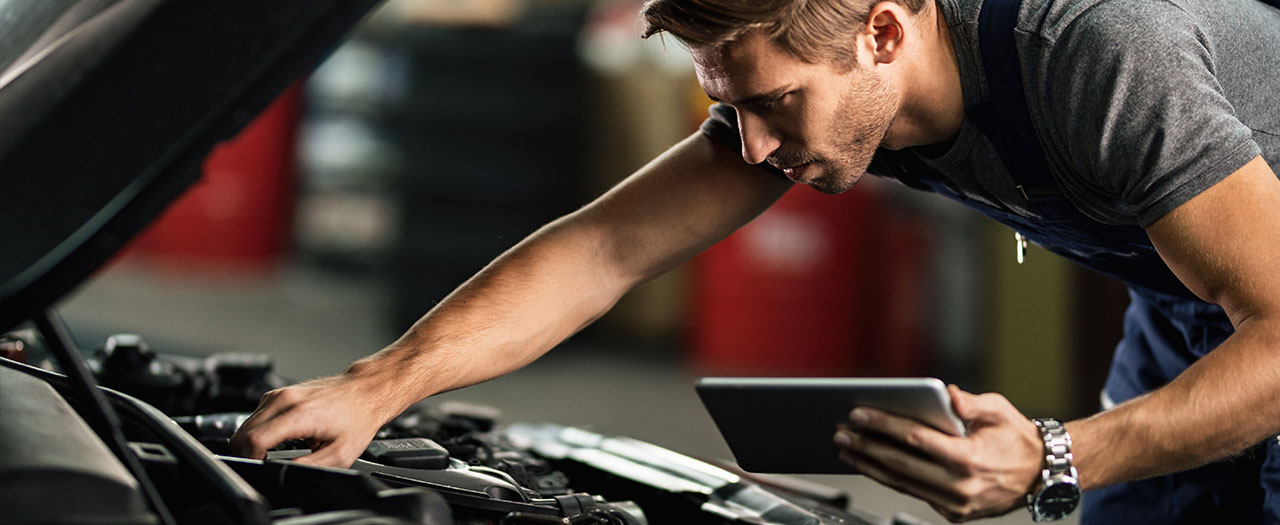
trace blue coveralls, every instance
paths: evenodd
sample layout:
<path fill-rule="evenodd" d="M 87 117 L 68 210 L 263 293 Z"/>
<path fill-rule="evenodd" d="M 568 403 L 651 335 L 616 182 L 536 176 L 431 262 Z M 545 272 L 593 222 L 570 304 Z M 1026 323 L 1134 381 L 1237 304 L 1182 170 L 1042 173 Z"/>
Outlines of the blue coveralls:
<path fill-rule="evenodd" d="M 960 196 L 923 165 L 878 157 L 869 170 L 954 199 L 1012 228 L 1034 243 L 1091 269 L 1115 277 L 1128 285 L 1131 301 L 1124 318 L 1124 337 L 1117 347 L 1103 396 L 1116 404 L 1163 386 L 1235 331 L 1222 308 L 1199 300 L 1175 277 L 1155 251 L 1142 227 L 1105 225 L 1087 217 L 1066 200 L 1053 181 L 1028 116 L 1013 32 L 1021 0 L 985 0 L 979 19 L 979 42 L 992 99 L 965 109 L 967 115 L 989 139 L 1039 217 L 1028 218 Z M 1084 524 L 1106 523 L 1143 524 L 1280 523 L 1280 455 L 1276 439 L 1268 439 L 1239 457 L 1176 474 L 1094 490 L 1084 494 L 1081 519 Z"/>
<path fill-rule="evenodd" d="M 1118 404 L 1166 384 L 1192 363 L 1216 347 L 1234 331 L 1223 309 L 1196 299 L 1173 277 L 1139 227 L 1115 227 L 1101 224 L 1084 216 L 1061 197 L 1049 196 L 1031 199 L 1043 219 L 1029 219 L 960 197 L 936 180 L 927 181 L 934 191 L 957 200 L 1017 230 L 1034 243 L 1095 270 L 1121 279 L 1128 285 L 1131 301 L 1124 318 L 1124 337 L 1117 346 L 1103 395 Z M 1088 491 L 1083 500 L 1081 523 L 1167 524 L 1280 523 L 1280 466 L 1276 440 L 1270 439 L 1239 457 L 1180 473 Z"/>

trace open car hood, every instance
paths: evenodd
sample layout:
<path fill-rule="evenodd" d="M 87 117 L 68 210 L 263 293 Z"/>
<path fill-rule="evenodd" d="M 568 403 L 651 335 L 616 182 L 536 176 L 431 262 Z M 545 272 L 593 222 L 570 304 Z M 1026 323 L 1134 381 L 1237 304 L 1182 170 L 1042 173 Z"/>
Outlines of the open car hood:
<path fill-rule="evenodd" d="M 378 0 L 295 0 L 204 2 L 170 2 L 162 0 L 76 0 L 0 1 L 0 244 L 6 251 L 0 259 L 0 334 L 54 304 L 91 274 L 156 217 L 200 176 L 201 163 L 215 142 L 231 137 L 293 80 L 313 67 Z"/>

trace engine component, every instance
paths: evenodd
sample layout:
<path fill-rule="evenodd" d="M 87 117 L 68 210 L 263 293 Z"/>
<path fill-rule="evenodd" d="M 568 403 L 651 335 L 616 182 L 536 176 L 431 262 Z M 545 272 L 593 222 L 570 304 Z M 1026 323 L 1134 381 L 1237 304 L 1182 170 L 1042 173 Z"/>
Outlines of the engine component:
<path fill-rule="evenodd" d="M 151 524 L 157 519 L 148 509 L 138 484 L 107 447 L 56 391 L 46 383 L 17 371 L 0 367 L 0 463 L 0 506 L 4 515 L 3 520 L 18 523 L 79 522 Z"/>
<path fill-rule="evenodd" d="M 654 445 L 630 438 L 606 436 L 581 429 L 551 424 L 514 424 L 500 431 L 513 446 L 549 459 L 578 483 L 585 483 L 606 497 L 614 493 L 627 493 L 657 522 L 681 521 L 703 523 L 767 524 L 791 525 L 872 524 L 868 520 L 851 513 L 800 496 L 777 493 L 724 469 Z M 698 521 L 688 521 L 688 516 L 699 516 Z"/>
<path fill-rule="evenodd" d="M 155 352 L 139 335 L 117 334 L 109 337 L 103 347 L 92 354 L 86 362 L 99 383 L 143 400 L 170 416 L 249 411 L 255 409 L 262 395 L 272 389 L 284 386 L 285 382 L 274 373 L 271 359 L 266 354 L 218 353 L 205 358 L 193 358 Z"/>
<path fill-rule="evenodd" d="M 194 408 L 191 404 L 196 387 L 193 376 L 169 362 L 157 360 L 157 354 L 139 336 L 132 334 L 118 334 L 109 337 L 103 348 L 95 356 L 95 362 L 89 366 L 101 385 L 126 392 L 154 406 L 167 414 L 186 413 Z"/>
<path fill-rule="evenodd" d="M 403 438 L 401 439 L 382 439 L 372 441 L 366 450 L 364 457 L 370 461 L 398 467 L 435 470 L 447 468 L 449 464 L 450 454 L 445 448 L 426 438 Z"/>

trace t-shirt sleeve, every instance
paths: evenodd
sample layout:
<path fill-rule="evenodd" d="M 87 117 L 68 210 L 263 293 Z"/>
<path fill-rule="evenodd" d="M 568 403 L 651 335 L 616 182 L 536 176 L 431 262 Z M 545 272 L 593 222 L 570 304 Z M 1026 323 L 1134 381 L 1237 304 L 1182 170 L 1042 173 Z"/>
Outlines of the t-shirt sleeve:
<path fill-rule="evenodd" d="M 1250 129 L 1240 122 L 1214 74 L 1215 61 L 1212 47 L 1191 17 L 1169 2 L 1149 2 L 1133 17 L 1133 2 L 1103 2 L 1080 16 L 1058 39 L 1046 63 L 1046 109 L 1057 152 L 1072 173 L 1058 179 L 1065 191 L 1078 197 L 1076 203 L 1104 215 L 1132 217 L 1144 228 L 1240 168 L 1262 151 L 1252 140 Z"/>
<path fill-rule="evenodd" d="M 716 103 L 709 107 L 709 117 L 700 125 L 700 131 L 714 141 L 721 144 L 733 151 L 741 151 L 741 139 L 737 124 L 736 110 L 732 106 L 721 103 Z M 785 178 L 785 173 L 766 162 L 755 165 L 773 174 Z"/>

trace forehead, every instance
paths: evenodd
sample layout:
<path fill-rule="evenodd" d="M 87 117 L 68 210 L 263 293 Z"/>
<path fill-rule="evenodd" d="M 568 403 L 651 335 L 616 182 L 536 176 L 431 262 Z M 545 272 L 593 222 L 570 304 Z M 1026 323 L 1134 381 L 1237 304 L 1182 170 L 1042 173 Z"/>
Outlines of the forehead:
<path fill-rule="evenodd" d="M 695 47 L 691 51 L 699 83 L 709 96 L 727 101 L 749 95 L 752 90 L 769 89 L 771 85 L 781 83 L 801 72 L 808 66 L 814 66 L 795 57 L 776 43 L 757 33 L 750 33 L 737 40 L 724 45 Z"/>

